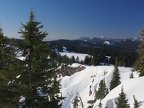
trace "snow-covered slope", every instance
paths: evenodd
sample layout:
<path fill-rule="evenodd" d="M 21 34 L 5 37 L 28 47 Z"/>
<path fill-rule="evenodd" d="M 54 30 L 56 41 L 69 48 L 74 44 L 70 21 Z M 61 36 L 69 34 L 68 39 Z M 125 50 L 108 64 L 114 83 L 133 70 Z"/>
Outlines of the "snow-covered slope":
<path fill-rule="evenodd" d="M 115 108 L 115 102 L 121 92 L 121 89 L 123 86 L 125 94 L 127 95 L 128 103 L 130 104 L 130 108 L 134 108 L 133 104 L 134 104 L 133 94 L 140 103 L 141 101 L 141 107 L 139 108 L 144 108 L 144 88 L 143 84 L 144 80 L 144 77 L 139 77 L 141 78 L 136 78 L 125 80 L 117 87 L 110 92 L 102 101 L 103 106 L 107 106 L 109 108 Z M 95 104 L 95 107 L 93 108 L 97 108 L 97 107 L 99 103 L 98 100 Z"/>
<path fill-rule="evenodd" d="M 113 74 L 114 66 L 86 66 L 84 65 L 86 68 L 80 72 L 74 74 L 70 76 L 66 76 L 62 78 L 61 82 L 62 88 L 62 95 L 66 98 L 63 100 L 63 104 L 62 108 L 73 108 L 72 105 L 74 99 L 76 95 L 79 95 L 81 98 L 83 105 L 79 106 L 79 108 L 87 108 L 88 106 L 87 101 L 92 100 L 94 99 L 95 91 L 96 90 L 98 90 L 99 86 L 99 82 L 104 78 L 107 86 L 107 88 L 109 88 L 110 82 Z M 118 98 L 119 94 L 121 91 L 121 87 L 123 86 L 125 94 L 126 93 L 128 101 L 131 107 L 132 108 L 133 108 L 133 95 L 135 95 L 136 99 L 139 101 L 143 102 L 144 100 L 144 86 L 142 86 L 144 81 L 144 77 L 138 78 L 138 74 L 135 72 L 133 72 L 135 78 L 131 79 L 129 79 L 129 77 L 132 71 L 132 68 L 124 67 L 119 67 L 119 69 L 121 80 L 121 84 L 117 87 L 110 91 L 108 95 L 101 101 L 103 105 L 103 108 L 104 108 L 107 106 L 109 108 L 115 108 L 115 99 Z M 99 101 L 97 101 L 94 105 L 94 107 L 92 108 L 98 108 Z M 144 103 L 142 103 L 140 108 L 144 108 Z M 81 65 L 79 64 L 73 64 L 74 67 Z M 89 92 L 91 88 L 92 93 L 93 94 L 89 95 Z"/>

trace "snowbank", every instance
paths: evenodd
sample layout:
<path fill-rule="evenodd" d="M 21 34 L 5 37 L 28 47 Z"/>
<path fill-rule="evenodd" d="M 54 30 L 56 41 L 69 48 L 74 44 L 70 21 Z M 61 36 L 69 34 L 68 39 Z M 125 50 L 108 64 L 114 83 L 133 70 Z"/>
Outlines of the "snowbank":
<path fill-rule="evenodd" d="M 88 106 L 87 101 L 94 99 L 95 91 L 96 90 L 98 90 L 100 81 L 105 78 L 105 80 L 107 88 L 109 88 L 110 82 L 111 81 L 114 69 L 114 66 L 85 66 L 86 68 L 80 72 L 74 74 L 70 76 L 66 76 L 62 78 L 61 82 L 62 88 L 62 94 L 65 98 L 63 102 L 63 104 L 62 108 L 73 108 L 72 106 L 73 100 L 77 94 L 81 97 L 84 108 L 87 108 Z M 115 99 L 119 96 L 120 91 L 121 93 L 121 87 L 123 86 L 125 94 L 126 93 L 129 104 L 130 102 L 131 107 L 133 107 L 133 95 L 135 95 L 136 99 L 139 101 L 144 101 L 144 97 L 141 96 L 144 96 L 144 86 L 142 86 L 144 81 L 144 77 L 140 78 L 136 78 L 138 77 L 138 74 L 135 72 L 133 72 L 135 78 L 133 79 L 129 79 L 129 77 L 131 73 L 132 68 L 124 67 L 119 67 L 119 69 L 121 80 L 122 83 L 117 87 L 110 92 L 109 93 L 106 97 L 102 100 L 103 108 L 105 108 L 106 105 L 111 106 L 107 108 L 114 108 L 115 103 Z M 94 108 L 97 108 L 97 106 L 99 102 L 98 101 L 94 104 Z M 90 96 L 89 93 L 90 89 L 92 92 L 92 94 Z M 144 107 L 144 105 L 143 103 L 141 108 Z M 82 108 L 82 106 L 79 106 L 79 108 Z M 78 64 L 73 64 L 73 66 L 76 65 Z M 114 107 L 111 107 L 112 106 Z"/>

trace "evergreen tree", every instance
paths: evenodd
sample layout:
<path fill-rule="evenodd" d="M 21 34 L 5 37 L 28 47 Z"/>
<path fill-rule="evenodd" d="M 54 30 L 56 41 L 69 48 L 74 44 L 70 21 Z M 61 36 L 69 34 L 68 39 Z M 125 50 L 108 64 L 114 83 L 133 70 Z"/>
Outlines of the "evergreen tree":
<path fill-rule="evenodd" d="M 97 94 L 98 96 L 96 89 L 95 92 L 94 99 L 92 100 L 87 101 L 88 105 L 89 104 L 88 108 L 93 108 L 94 104 L 97 100 Z"/>
<path fill-rule="evenodd" d="M 128 99 L 126 99 L 126 94 L 125 94 L 122 86 L 121 93 L 119 95 L 118 100 L 119 101 L 115 102 L 117 106 L 116 108 L 130 108 L 129 104 L 128 103 Z"/>
<path fill-rule="evenodd" d="M 98 108 L 102 108 L 102 104 L 100 99 L 100 102 L 98 106 L 100 107 Z"/>
<path fill-rule="evenodd" d="M 79 63 L 80 62 L 79 57 L 77 55 L 76 62 Z"/>
<path fill-rule="evenodd" d="M 80 99 L 79 99 L 78 95 L 76 95 L 73 101 L 73 108 L 78 108 L 79 106 Z"/>
<path fill-rule="evenodd" d="M 134 72 L 131 72 L 130 77 L 130 78 L 134 78 L 133 73 Z"/>
<path fill-rule="evenodd" d="M 120 84 L 120 78 L 119 74 L 120 76 L 118 68 L 118 63 L 117 60 L 114 68 L 113 76 L 112 79 L 110 83 L 110 90 L 111 90 Z"/>
<path fill-rule="evenodd" d="M 73 100 L 73 108 L 79 108 L 80 105 L 82 108 L 84 108 L 84 106 L 81 98 L 79 94 L 77 93 L 74 99 Z"/>
<path fill-rule="evenodd" d="M 98 56 L 97 58 L 94 54 L 92 59 L 91 57 L 91 64 L 95 66 L 98 65 L 99 65 L 98 61 L 99 63 L 98 58 Z"/>
<path fill-rule="evenodd" d="M 75 63 L 76 61 L 74 56 L 72 56 L 71 59 L 72 59 L 72 63 Z"/>
<path fill-rule="evenodd" d="M 106 85 L 104 80 L 101 80 L 99 84 L 99 88 L 96 94 L 97 99 L 103 99 L 107 94 L 107 90 Z"/>
<path fill-rule="evenodd" d="M 90 64 L 91 58 L 88 56 L 86 56 L 84 60 L 84 64 Z"/>
<path fill-rule="evenodd" d="M 19 95 L 18 87 L 19 85 L 17 81 L 16 75 L 17 77 L 19 73 L 18 72 L 19 68 L 18 70 L 19 65 L 18 61 L 15 57 L 15 51 L 14 47 L 10 46 L 8 43 L 8 38 L 4 37 L 1 27 L 0 30 L 0 106 L 5 108 L 9 108 L 9 107 L 13 108 L 18 107 Z"/>
<path fill-rule="evenodd" d="M 58 64 L 58 66 L 61 65 L 62 61 L 62 56 L 60 55 L 59 54 L 56 58 L 56 60 Z"/>
<path fill-rule="evenodd" d="M 139 56 L 135 63 L 134 68 L 140 73 L 139 76 L 144 76 L 144 30 L 142 30 L 141 29 L 140 34 L 142 37 L 142 42 L 139 46 L 138 52 Z"/>
<path fill-rule="evenodd" d="M 48 48 L 48 44 L 42 40 L 47 36 L 47 32 L 45 30 L 44 32 L 40 30 L 43 28 L 43 25 L 41 25 L 41 22 L 37 22 L 35 19 L 35 17 L 33 11 L 31 11 L 30 14 L 29 20 L 26 24 L 22 24 L 22 26 L 19 32 L 24 40 L 22 48 L 25 53 L 25 55 L 26 59 L 23 62 L 23 70 L 21 73 L 20 81 L 21 83 L 21 92 L 24 97 L 26 97 L 25 103 L 25 107 L 28 108 L 32 108 L 30 107 L 36 108 L 60 108 L 60 100 L 58 97 L 59 92 L 60 94 L 59 88 L 60 90 L 59 86 L 54 86 L 52 85 L 57 85 L 59 82 L 54 77 L 56 73 L 54 70 L 50 69 L 49 60 L 48 58 L 50 50 Z"/>
<path fill-rule="evenodd" d="M 92 93 L 91 86 L 90 84 L 89 93 L 89 97 Z"/>
<path fill-rule="evenodd" d="M 62 63 L 69 64 L 69 59 L 65 54 L 62 58 Z"/>
<path fill-rule="evenodd" d="M 139 102 L 138 101 L 133 94 L 134 104 L 134 108 L 139 108 L 141 103 Z"/>

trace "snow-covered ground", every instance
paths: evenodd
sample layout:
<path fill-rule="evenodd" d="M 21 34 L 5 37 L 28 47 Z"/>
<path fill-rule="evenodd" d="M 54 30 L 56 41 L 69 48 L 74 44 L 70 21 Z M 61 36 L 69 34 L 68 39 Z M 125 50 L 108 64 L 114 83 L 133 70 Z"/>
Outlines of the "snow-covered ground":
<path fill-rule="evenodd" d="M 95 91 L 95 89 L 98 90 L 100 81 L 105 78 L 105 81 L 108 89 L 111 81 L 114 69 L 114 66 L 86 66 L 84 65 L 86 68 L 80 72 L 74 74 L 70 76 L 66 76 L 62 78 L 61 82 L 62 88 L 62 93 L 65 98 L 63 102 L 63 104 L 62 108 L 73 108 L 72 106 L 73 100 L 77 94 L 81 97 L 84 106 L 83 108 L 85 108 L 89 107 L 88 106 L 87 101 L 94 99 Z M 143 84 L 144 80 L 144 77 L 138 77 L 138 76 L 137 72 L 133 72 L 134 76 L 134 78 L 132 79 L 130 79 L 130 75 L 132 71 L 132 68 L 124 67 L 119 67 L 119 69 L 121 80 L 121 84 L 108 93 L 106 97 L 101 101 L 104 108 L 107 106 L 109 108 L 115 108 L 115 102 L 121 92 L 121 90 L 122 86 L 123 86 L 125 94 L 127 95 L 128 103 L 130 104 L 131 108 L 133 108 L 133 102 L 134 104 L 133 95 L 134 95 L 139 102 L 142 102 L 140 108 L 144 108 L 144 88 Z M 97 101 L 94 105 L 94 107 L 92 108 L 98 108 L 99 101 Z M 71 66 L 75 67 L 81 65 L 79 64 L 74 64 Z M 92 93 L 93 94 L 89 96 L 89 92 L 91 88 Z M 79 108 L 82 108 L 82 107 L 83 106 L 79 106 Z"/>
<path fill-rule="evenodd" d="M 63 104 L 62 108 L 73 108 L 73 101 L 76 95 L 79 95 L 81 98 L 83 105 L 84 106 L 80 105 L 79 108 L 87 108 L 88 107 L 88 103 L 87 102 L 94 99 L 95 91 L 96 90 L 98 90 L 99 86 L 99 82 L 104 78 L 107 86 L 107 88 L 109 88 L 113 73 L 114 69 L 114 66 L 90 66 L 82 65 L 87 68 L 70 76 L 66 76 L 61 78 L 61 83 L 62 89 L 61 89 L 63 97 L 65 97 L 64 101 L 63 99 Z M 144 81 L 144 77 L 138 77 L 138 76 L 137 72 L 133 72 L 134 76 L 134 78 L 132 79 L 130 79 L 130 75 L 132 72 L 132 68 L 124 67 L 119 67 L 119 69 L 121 80 L 121 84 L 108 93 L 106 97 L 102 100 L 101 99 L 102 107 L 103 108 L 107 107 L 110 108 L 114 108 L 116 107 L 115 102 L 116 101 L 118 97 L 122 87 L 124 88 L 124 91 L 127 96 L 126 97 L 128 100 L 129 105 L 130 103 L 130 108 L 133 108 L 133 102 L 134 104 L 133 95 L 134 95 L 136 99 L 140 102 L 141 102 L 141 107 L 139 108 L 144 108 L 144 87 L 143 85 Z M 84 60 L 86 55 L 87 56 L 89 55 L 87 54 L 65 52 L 67 51 L 63 52 L 60 52 L 61 55 L 67 55 L 70 59 L 73 55 L 75 58 L 79 57 L 79 60 Z M 23 57 L 22 58 L 21 53 L 17 55 L 17 58 L 21 60 L 25 60 L 25 57 Z M 99 100 L 97 100 L 94 104 L 93 108 L 98 108 Z M 82 64 L 80 64 L 75 63 L 70 66 L 72 67 L 78 67 Z M 89 92 L 91 89 L 92 93 L 89 97 Z"/>

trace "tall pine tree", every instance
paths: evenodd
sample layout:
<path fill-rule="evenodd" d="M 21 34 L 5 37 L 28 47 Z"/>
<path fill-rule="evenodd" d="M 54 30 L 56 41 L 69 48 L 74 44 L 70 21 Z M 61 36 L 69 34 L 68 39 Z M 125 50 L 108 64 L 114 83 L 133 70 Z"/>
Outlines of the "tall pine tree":
<path fill-rule="evenodd" d="M 73 106 L 73 108 L 79 108 L 80 105 L 82 107 L 80 108 L 84 108 L 84 106 L 81 98 L 79 94 L 77 93 L 73 100 L 73 104 L 72 102 Z"/>
<path fill-rule="evenodd" d="M 111 90 L 120 84 L 120 77 L 119 74 L 120 76 L 119 72 L 118 67 L 118 62 L 117 59 L 115 65 L 112 79 L 110 83 L 110 90 Z"/>
<path fill-rule="evenodd" d="M 103 99 L 107 94 L 107 90 L 105 82 L 105 80 L 101 80 L 99 84 L 99 88 L 96 94 L 96 98 L 99 99 Z"/>
<path fill-rule="evenodd" d="M 136 99 L 134 95 L 133 96 L 134 102 L 133 106 L 134 104 L 134 108 L 139 108 L 141 104 L 142 103 L 137 101 L 139 100 Z"/>
<path fill-rule="evenodd" d="M 128 99 L 126 99 L 126 94 L 125 94 L 122 86 L 121 93 L 119 95 L 118 100 L 119 101 L 115 102 L 117 106 L 116 108 L 130 108 L 129 104 L 128 103 Z"/>
<path fill-rule="evenodd" d="M 142 43 L 139 45 L 138 50 L 139 57 L 138 58 L 136 61 L 134 66 L 136 70 L 140 73 L 139 76 L 144 76 L 144 30 L 142 30 L 141 29 L 140 34 L 142 37 Z"/>
<path fill-rule="evenodd" d="M 26 58 L 23 62 L 23 70 L 21 74 L 21 91 L 23 96 L 26 97 L 25 103 L 25 107 L 28 108 L 59 108 L 61 107 L 60 100 L 61 100 L 59 96 L 60 90 L 59 92 L 60 87 L 55 74 L 55 71 L 49 68 L 49 61 L 48 57 L 49 53 L 48 45 L 45 41 L 44 43 L 44 38 L 49 34 L 45 31 L 41 31 L 41 30 L 43 27 L 43 25 L 41 25 L 41 22 L 37 22 L 35 19 L 35 17 L 33 11 L 31 11 L 30 14 L 29 21 L 25 23 L 27 24 L 22 24 L 22 26 L 19 32 L 24 40 L 23 45 L 23 50 Z M 58 87 L 53 85 L 57 85 L 58 83 Z"/>

